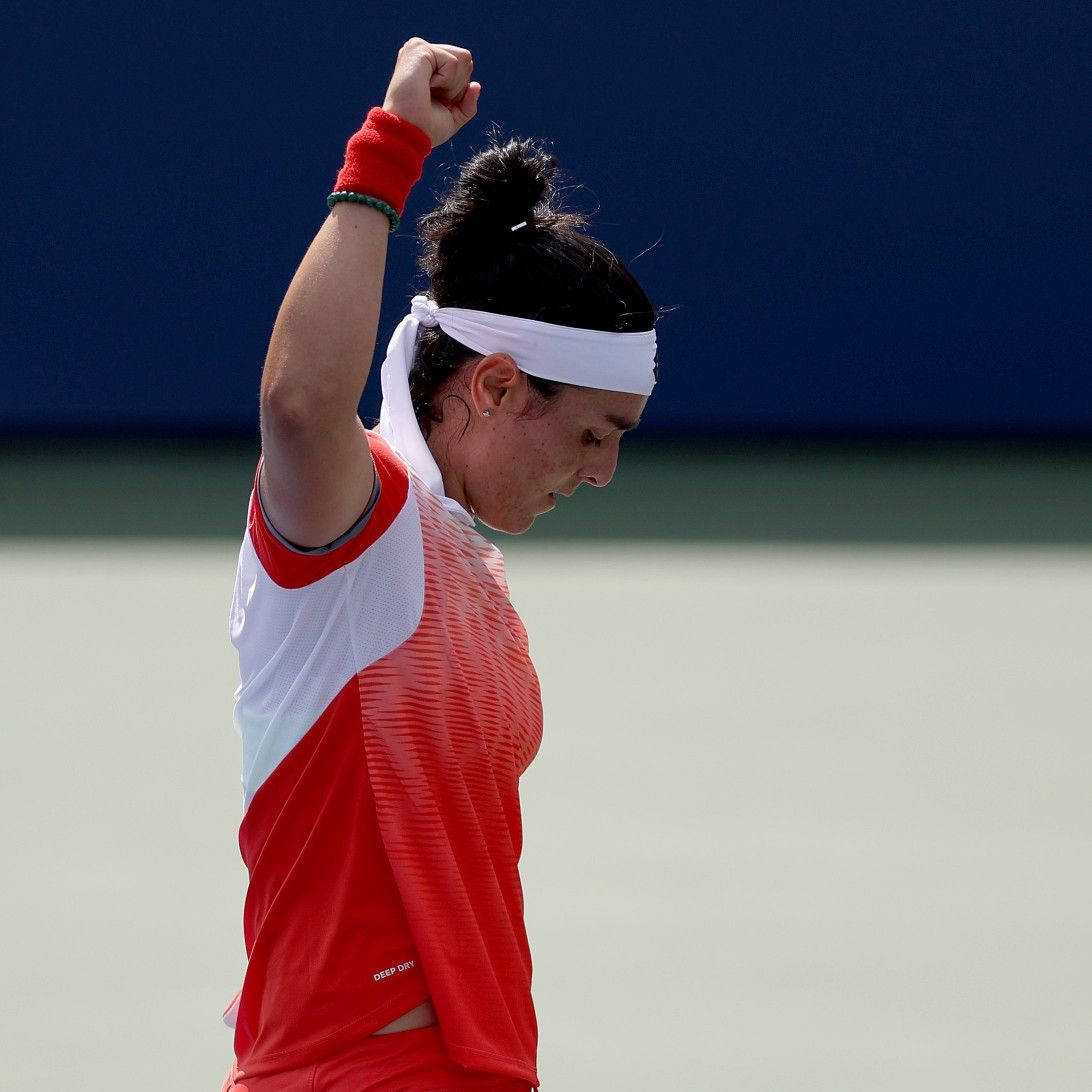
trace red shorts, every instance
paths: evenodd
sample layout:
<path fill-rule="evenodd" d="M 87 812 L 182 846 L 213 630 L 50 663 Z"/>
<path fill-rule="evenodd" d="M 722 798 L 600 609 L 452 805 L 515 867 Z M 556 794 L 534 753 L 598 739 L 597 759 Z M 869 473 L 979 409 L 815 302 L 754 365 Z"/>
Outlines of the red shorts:
<path fill-rule="evenodd" d="M 450 1092 L 530 1092 L 532 1087 L 524 1081 L 465 1069 L 452 1063 L 446 1052 L 438 1025 L 372 1036 L 333 1057 L 294 1070 L 248 1079 L 234 1064 L 221 1092 Z"/>

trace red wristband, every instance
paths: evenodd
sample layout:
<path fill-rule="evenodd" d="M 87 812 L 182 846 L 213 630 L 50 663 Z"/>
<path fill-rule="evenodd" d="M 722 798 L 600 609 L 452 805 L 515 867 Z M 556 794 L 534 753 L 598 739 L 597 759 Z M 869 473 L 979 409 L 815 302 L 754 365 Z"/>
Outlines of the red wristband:
<path fill-rule="evenodd" d="M 424 159 L 432 148 L 431 139 L 417 126 L 377 107 L 370 110 L 363 126 L 348 141 L 344 163 L 333 189 L 372 196 L 390 204 L 401 216 L 411 187 L 421 177 Z"/>

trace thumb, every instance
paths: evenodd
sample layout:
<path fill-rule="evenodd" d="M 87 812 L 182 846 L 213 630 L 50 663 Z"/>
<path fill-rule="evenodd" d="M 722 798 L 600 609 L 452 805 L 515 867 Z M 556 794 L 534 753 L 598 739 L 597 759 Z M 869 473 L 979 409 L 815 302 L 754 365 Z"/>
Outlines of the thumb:
<path fill-rule="evenodd" d="M 470 82 L 461 98 L 457 103 L 451 104 L 452 113 L 460 126 L 475 116 L 481 91 L 481 84 L 477 82 Z"/>

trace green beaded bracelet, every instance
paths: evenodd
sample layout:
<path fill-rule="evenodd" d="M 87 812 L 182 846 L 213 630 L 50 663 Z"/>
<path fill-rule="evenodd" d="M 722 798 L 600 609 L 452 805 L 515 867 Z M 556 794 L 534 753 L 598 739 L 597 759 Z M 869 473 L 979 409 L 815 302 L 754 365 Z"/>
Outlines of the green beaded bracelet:
<path fill-rule="evenodd" d="M 400 225 L 400 218 L 397 212 L 390 204 L 369 195 L 360 194 L 349 191 L 337 191 L 328 195 L 327 202 L 328 206 L 331 210 L 338 201 L 345 201 L 364 204 L 374 208 L 386 215 L 390 222 L 390 233 L 395 232 Z"/>

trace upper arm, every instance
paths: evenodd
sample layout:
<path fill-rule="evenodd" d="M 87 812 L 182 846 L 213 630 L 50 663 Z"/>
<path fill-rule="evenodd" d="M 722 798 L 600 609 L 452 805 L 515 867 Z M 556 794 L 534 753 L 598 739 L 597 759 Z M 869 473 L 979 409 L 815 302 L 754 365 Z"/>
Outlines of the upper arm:
<path fill-rule="evenodd" d="M 281 414 L 267 413 L 263 408 L 262 429 L 263 460 L 258 482 L 263 508 L 270 523 L 288 540 L 304 548 L 321 547 L 335 540 L 356 523 L 371 499 L 375 483 L 375 468 L 363 423 L 355 415 L 345 425 L 310 425 Z"/>

